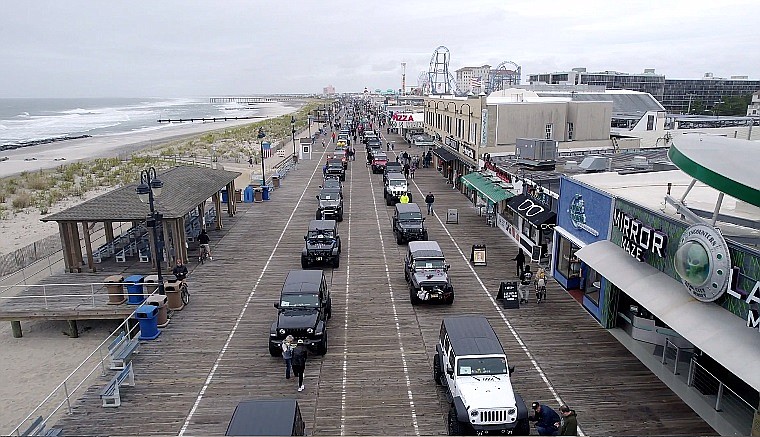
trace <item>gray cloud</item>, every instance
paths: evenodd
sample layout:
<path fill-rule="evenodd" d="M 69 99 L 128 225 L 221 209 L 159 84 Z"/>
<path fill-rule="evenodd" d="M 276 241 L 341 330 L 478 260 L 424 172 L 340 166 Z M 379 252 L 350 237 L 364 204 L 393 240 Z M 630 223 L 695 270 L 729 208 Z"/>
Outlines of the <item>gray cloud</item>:
<path fill-rule="evenodd" d="M 695 78 L 710 70 L 719 76 L 742 74 L 759 79 L 760 55 L 756 48 L 756 20 L 760 13 L 760 2 L 753 0 L 727 0 L 722 2 L 633 0 L 622 2 L 586 0 L 580 5 L 557 0 L 538 2 L 526 0 L 461 0 L 360 2 L 346 0 L 271 2 L 235 0 L 213 1 L 188 0 L 132 1 L 43 0 L 32 2 L 13 0 L 4 3 L 0 22 L 0 56 L 5 64 L 0 70 L 0 97 L 187 96 L 281 92 L 317 92 L 330 83 L 340 92 L 401 87 L 401 62 L 407 62 L 407 85 L 416 85 L 419 73 L 426 70 L 434 49 L 442 44 L 451 50 L 451 71 L 466 65 L 498 64 L 509 59 L 522 66 L 523 75 L 585 66 L 590 70 L 616 70 L 637 73 L 648 67 L 675 78 Z"/>

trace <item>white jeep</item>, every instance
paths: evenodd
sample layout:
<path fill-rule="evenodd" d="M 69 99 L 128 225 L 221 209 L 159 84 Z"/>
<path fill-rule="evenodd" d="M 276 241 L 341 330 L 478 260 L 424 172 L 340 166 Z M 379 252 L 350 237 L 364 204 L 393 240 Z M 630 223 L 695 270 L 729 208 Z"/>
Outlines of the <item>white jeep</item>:
<path fill-rule="evenodd" d="M 522 398 L 512 388 L 510 377 L 515 368 L 508 366 L 506 356 L 496 334 L 485 317 L 476 315 L 466 315 L 443 318 L 433 366 L 433 377 L 437 384 L 443 385 L 446 390 L 450 405 L 447 421 L 448 435 L 483 434 L 502 434 L 529 435 L 528 411 Z"/>

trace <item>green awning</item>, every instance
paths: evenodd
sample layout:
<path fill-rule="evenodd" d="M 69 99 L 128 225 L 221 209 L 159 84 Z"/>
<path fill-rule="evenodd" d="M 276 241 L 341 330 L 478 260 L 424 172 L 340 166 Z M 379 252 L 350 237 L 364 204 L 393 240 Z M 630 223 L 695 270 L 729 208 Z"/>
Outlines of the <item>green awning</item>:
<path fill-rule="evenodd" d="M 515 196 L 512 193 L 500 187 L 484 177 L 478 172 L 473 172 L 461 177 L 462 183 L 472 189 L 478 191 L 481 195 L 489 200 L 493 203 L 497 203 Z"/>

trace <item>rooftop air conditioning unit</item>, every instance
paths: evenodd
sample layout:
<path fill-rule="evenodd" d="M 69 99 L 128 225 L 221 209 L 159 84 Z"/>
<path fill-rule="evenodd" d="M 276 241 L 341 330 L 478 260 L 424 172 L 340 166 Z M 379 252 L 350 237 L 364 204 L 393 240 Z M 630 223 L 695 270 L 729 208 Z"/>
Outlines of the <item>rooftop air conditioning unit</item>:
<path fill-rule="evenodd" d="M 644 156 L 634 156 L 631 164 L 633 168 L 638 169 L 648 169 L 649 167 L 649 163 L 646 157 Z"/>
<path fill-rule="evenodd" d="M 573 160 L 567 160 L 564 165 L 564 169 L 567 171 L 571 171 L 579 169 L 578 168 L 578 162 Z"/>
<path fill-rule="evenodd" d="M 581 169 L 587 172 L 598 172 L 605 171 L 608 166 L 608 158 L 599 156 L 586 156 L 583 160 L 579 165 Z"/>

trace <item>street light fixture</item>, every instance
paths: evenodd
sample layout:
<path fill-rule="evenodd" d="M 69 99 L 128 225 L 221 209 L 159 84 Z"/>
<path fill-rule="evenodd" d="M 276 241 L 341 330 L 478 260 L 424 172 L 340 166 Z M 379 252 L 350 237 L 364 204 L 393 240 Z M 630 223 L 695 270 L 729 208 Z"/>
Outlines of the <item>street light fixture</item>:
<path fill-rule="evenodd" d="M 295 132 L 295 123 L 296 121 L 294 116 L 291 116 L 291 132 L 293 148 L 293 159 L 294 163 L 297 162 L 297 152 L 295 140 L 294 136 Z"/>
<path fill-rule="evenodd" d="M 260 127 L 258 131 L 257 137 L 260 141 L 261 164 L 262 172 L 262 182 L 261 186 L 263 187 L 266 185 L 265 176 L 264 152 L 263 145 L 263 139 L 266 135 L 263 130 L 263 127 Z"/>
<path fill-rule="evenodd" d="M 157 176 L 157 172 L 154 167 L 141 171 L 140 178 L 141 182 L 135 190 L 141 202 L 149 204 L 150 210 L 150 214 L 145 222 L 152 228 L 155 251 L 154 257 L 156 265 L 158 280 L 158 291 L 160 295 L 165 295 L 161 266 L 161 262 L 162 252 L 159 244 L 158 231 L 158 225 L 162 220 L 163 216 L 155 210 L 154 204 L 155 198 L 161 195 L 163 183 Z"/>

